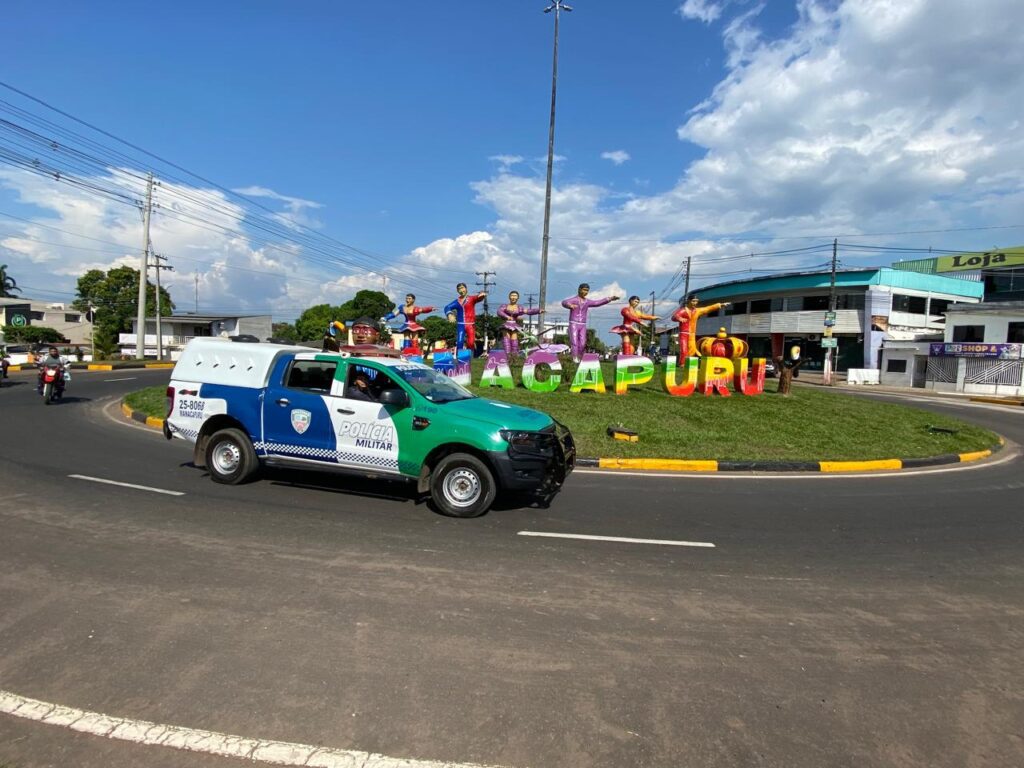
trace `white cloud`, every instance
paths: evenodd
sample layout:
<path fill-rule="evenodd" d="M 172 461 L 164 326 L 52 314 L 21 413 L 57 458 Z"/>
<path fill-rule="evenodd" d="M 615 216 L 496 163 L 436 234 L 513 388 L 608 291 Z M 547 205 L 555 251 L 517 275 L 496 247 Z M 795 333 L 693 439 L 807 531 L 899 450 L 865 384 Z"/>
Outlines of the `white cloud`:
<path fill-rule="evenodd" d="M 524 159 L 521 155 L 500 154 L 491 156 L 488 159 L 499 164 L 499 172 L 507 172 L 515 165 L 522 163 Z"/>
<path fill-rule="evenodd" d="M 680 14 L 685 18 L 702 21 L 706 24 L 710 24 L 720 17 L 727 2 L 715 2 L 712 0 L 686 0 L 678 9 Z"/>
<path fill-rule="evenodd" d="M 601 153 L 601 158 L 611 161 L 614 165 L 619 166 L 632 159 L 629 153 L 623 150 L 616 150 L 614 151 L 606 151 Z"/>

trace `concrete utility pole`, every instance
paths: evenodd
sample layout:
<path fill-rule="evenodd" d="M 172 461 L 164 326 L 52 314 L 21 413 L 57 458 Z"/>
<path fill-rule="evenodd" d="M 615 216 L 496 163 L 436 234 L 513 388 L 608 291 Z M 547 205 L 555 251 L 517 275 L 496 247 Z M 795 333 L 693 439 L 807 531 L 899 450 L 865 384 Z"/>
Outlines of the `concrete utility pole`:
<path fill-rule="evenodd" d="M 197 271 L 194 276 L 195 286 L 195 314 L 198 314 L 199 284 L 199 275 Z"/>
<path fill-rule="evenodd" d="M 143 211 L 143 225 L 144 233 L 141 260 L 137 314 L 137 341 L 136 360 L 142 360 L 145 356 L 145 333 L 146 327 L 145 319 L 146 290 L 148 277 L 148 257 L 150 245 L 150 221 L 152 208 L 153 174 L 148 173 L 146 199 Z"/>
<path fill-rule="evenodd" d="M 539 307 L 544 310 L 546 303 L 547 271 L 553 164 L 557 79 L 558 49 L 558 39 L 560 15 L 561 11 L 571 12 L 572 8 L 564 3 L 564 0 L 554 0 L 551 5 L 544 10 L 545 13 L 555 12 L 553 56 L 553 66 L 550 115 L 545 202 L 543 226 L 539 296 Z"/>
<path fill-rule="evenodd" d="M 832 259 L 831 266 L 831 273 L 829 303 L 829 312 L 834 313 L 836 309 L 837 301 L 835 281 L 836 281 L 837 254 L 837 248 L 838 240 L 834 238 Z M 829 345 L 826 349 L 823 370 L 823 384 L 828 385 L 833 385 L 832 356 L 833 347 Z M 823 334 L 822 338 L 832 338 Z"/>
<path fill-rule="evenodd" d="M 154 263 L 153 266 L 156 272 L 156 325 L 157 347 L 157 357 L 158 361 L 163 361 L 163 356 L 161 308 L 161 290 L 160 271 L 165 270 L 174 271 L 174 266 L 163 265 L 159 262 L 166 261 L 167 257 L 156 254 L 153 254 Z"/>
<path fill-rule="evenodd" d="M 684 290 L 684 304 L 688 298 L 689 294 L 691 268 L 692 256 L 688 256 L 686 260 L 686 266 Z"/>
<path fill-rule="evenodd" d="M 655 344 L 656 331 L 655 320 L 650 320 L 651 340 L 651 345 Z M 656 312 L 655 310 L 656 304 L 656 292 L 652 290 L 650 294 L 651 298 L 651 314 L 655 316 Z M 642 353 L 642 349 L 637 351 Z"/>
<path fill-rule="evenodd" d="M 496 272 L 486 271 L 476 271 L 475 274 L 482 277 L 482 281 L 475 282 L 477 286 L 481 286 L 484 292 L 489 292 L 490 287 L 496 283 L 487 279 L 491 276 L 496 276 Z M 488 295 L 483 299 L 485 324 L 483 337 L 484 351 L 487 351 L 489 347 L 489 336 L 488 331 L 489 325 L 488 321 L 489 315 L 489 310 Z"/>

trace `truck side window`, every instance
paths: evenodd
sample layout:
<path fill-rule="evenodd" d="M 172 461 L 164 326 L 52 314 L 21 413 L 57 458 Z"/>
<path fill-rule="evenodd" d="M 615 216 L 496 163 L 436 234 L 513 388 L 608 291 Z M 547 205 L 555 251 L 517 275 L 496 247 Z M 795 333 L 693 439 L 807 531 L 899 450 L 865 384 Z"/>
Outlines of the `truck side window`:
<path fill-rule="evenodd" d="M 330 392 L 337 366 L 337 362 L 332 362 L 309 360 L 297 360 L 292 363 L 287 376 L 285 386 L 289 388 L 328 392 Z"/>

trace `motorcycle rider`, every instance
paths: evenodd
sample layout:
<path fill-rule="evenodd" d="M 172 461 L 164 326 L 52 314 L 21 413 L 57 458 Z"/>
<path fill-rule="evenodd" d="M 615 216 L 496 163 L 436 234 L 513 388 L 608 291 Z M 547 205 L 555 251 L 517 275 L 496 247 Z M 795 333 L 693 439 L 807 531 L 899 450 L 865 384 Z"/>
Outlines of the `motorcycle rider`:
<path fill-rule="evenodd" d="M 37 391 L 41 395 L 43 391 L 43 377 L 45 369 L 49 367 L 56 367 L 60 369 L 58 376 L 54 384 L 55 391 L 58 398 L 62 397 L 64 391 L 66 378 L 68 378 L 68 359 L 60 355 L 57 346 L 50 346 L 47 357 L 43 358 L 39 364 L 39 373 L 37 387 Z"/>

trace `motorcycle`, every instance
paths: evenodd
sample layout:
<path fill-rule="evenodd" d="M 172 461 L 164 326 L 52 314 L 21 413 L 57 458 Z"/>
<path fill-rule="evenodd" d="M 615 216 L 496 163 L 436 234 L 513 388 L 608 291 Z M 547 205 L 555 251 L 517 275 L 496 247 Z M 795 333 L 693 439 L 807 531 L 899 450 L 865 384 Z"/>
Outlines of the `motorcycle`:
<path fill-rule="evenodd" d="M 41 369 L 40 375 L 41 393 L 43 397 L 45 406 L 62 398 L 65 387 L 65 371 L 63 365 L 47 365 Z"/>

